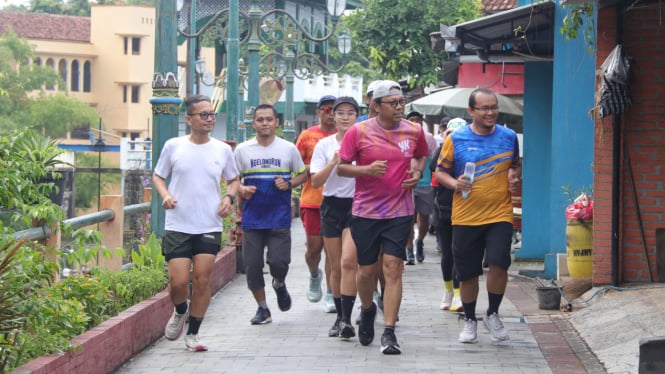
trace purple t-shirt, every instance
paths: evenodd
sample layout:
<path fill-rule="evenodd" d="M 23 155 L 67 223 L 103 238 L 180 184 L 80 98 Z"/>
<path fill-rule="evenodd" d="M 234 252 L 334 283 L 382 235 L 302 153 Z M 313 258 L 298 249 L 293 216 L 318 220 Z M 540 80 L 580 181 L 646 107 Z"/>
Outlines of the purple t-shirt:
<path fill-rule="evenodd" d="M 385 219 L 409 216 L 414 215 L 414 208 L 412 198 L 412 190 L 400 187 L 403 181 L 411 177 L 408 172 L 411 168 L 411 159 L 428 156 L 428 147 L 422 127 L 403 119 L 394 129 L 383 129 L 376 117 L 365 121 L 357 123 L 346 132 L 338 156 L 347 163 L 355 161 L 357 166 L 368 165 L 377 160 L 387 160 L 387 172 L 383 177 L 367 176 L 360 176 L 356 178 L 356 185 L 352 209 L 352 215 L 360 217 L 374 219 Z"/>

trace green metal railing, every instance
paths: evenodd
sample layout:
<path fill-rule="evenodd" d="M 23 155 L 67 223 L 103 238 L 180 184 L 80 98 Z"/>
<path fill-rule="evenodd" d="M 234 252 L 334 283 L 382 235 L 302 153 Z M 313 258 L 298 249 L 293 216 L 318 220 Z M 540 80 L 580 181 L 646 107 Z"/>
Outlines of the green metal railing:
<path fill-rule="evenodd" d="M 71 218 L 63 221 L 66 224 L 70 225 L 71 228 L 75 230 L 87 226 L 111 220 L 115 217 L 115 211 L 109 209 L 88 214 L 78 217 Z M 52 233 L 50 227 L 46 225 L 45 226 L 32 228 L 16 232 L 12 236 L 14 239 L 19 240 L 25 238 L 32 240 L 42 240 L 48 238 Z M 129 216 L 145 212 L 149 212 L 151 209 L 151 202 L 144 202 L 144 203 L 129 205 L 124 207 L 123 210 L 125 216 Z"/>

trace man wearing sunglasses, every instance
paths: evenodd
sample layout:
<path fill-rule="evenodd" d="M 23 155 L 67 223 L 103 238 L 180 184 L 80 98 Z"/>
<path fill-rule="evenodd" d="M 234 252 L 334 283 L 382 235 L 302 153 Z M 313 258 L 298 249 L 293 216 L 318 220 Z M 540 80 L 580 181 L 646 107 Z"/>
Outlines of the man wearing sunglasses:
<path fill-rule="evenodd" d="M 412 191 L 423 176 L 428 147 L 422 126 L 403 119 L 405 100 L 400 85 L 392 81 L 384 81 L 374 89 L 372 104 L 378 113 L 377 117 L 355 124 L 345 135 L 339 153 L 340 162 L 337 171 L 340 176 L 357 178 L 350 224 L 351 233 L 357 249 L 359 267 L 358 274 L 358 291 L 362 307 L 358 334 L 361 345 L 370 345 L 374 337 L 374 325 L 377 309 L 371 298 L 376 284 L 376 277 L 381 266 L 385 279 L 385 290 L 383 295 L 385 328 L 381 338 L 381 352 L 385 354 L 401 354 L 401 349 L 394 332 L 402 295 L 402 274 L 404 269 L 405 249 L 415 211 L 412 198 Z M 382 262 L 377 261 L 382 253 Z"/>
<path fill-rule="evenodd" d="M 239 174 L 230 145 L 209 136 L 215 125 L 216 114 L 208 97 L 197 95 L 187 98 L 185 119 L 192 132 L 188 135 L 169 139 L 164 145 L 153 174 L 153 184 L 162 201 L 162 205 L 165 210 L 165 232 L 162 244 L 162 251 L 167 262 L 169 280 L 168 289 L 170 298 L 174 306 L 174 311 L 165 328 L 165 337 L 169 340 L 177 340 L 184 330 L 184 323 L 189 323 L 184 341 L 187 349 L 191 351 L 207 351 L 207 346 L 198 338 L 198 332 L 211 298 L 210 283 L 214 260 L 221 247 L 222 219 L 231 213 L 239 187 Z M 190 267 L 193 263 L 191 303 L 188 301 L 189 293 Z M 226 194 L 222 196 L 220 185 L 221 177 L 227 181 Z M 168 187 L 165 180 L 170 176 Z"/>
<path fill-rule="evenodd" d="M 323 238 L 321 232 L 320 206 L 323 199 L 322 187 L 313 188 L 309 171 L 309 166 L 315 146 L 320 140 L 337 132 L 333 110 L 333 105 L 337 97 L 330 95 L 324 95 L 318 100 L 316 114 L 319 119 L 319 123 L 305 130 L 299 135 L 296 145 L 308 169 L 308 176 L 306 181 L 303 185 L 300 200 L 300 215 L 306 234 L 306 248 L 305 259 L 310 275 L 307 294 L 307 299 L 313 303 L 320 301 L 323 296 L 321 286 L 322 280 L 325 274 L 327 286 L 331 270 L 327 255 L 325 263 L 325 273 L 319 269 L 321 254 L 324 248 Z M 324 312 L 329 313 L 335 313 L 336 309 L 331 289 L 327 287 L 326 297 L 324 301 Z"/>

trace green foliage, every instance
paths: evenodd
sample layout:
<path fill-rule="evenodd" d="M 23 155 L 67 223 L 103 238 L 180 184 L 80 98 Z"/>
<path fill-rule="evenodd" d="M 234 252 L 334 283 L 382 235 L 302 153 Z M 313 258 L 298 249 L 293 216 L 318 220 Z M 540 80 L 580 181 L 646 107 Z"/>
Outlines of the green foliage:
<path fill-rule="evenodd" d="M 565 40 L 569 40 L 576 39 L 579 35 L 581 31 L 585 43 L 589 52 L 593 54 L 595 47 L 595 34 L 594 11 L 594 2 L 586 2 L 584 3 L 577 3 L 563 6 L 568 12 L 564 17 L 560 31 Z"/>
<path fill-rule="evenodd" d="M 52 173 L 52 167 L 65 164 L 56 158 L 64 152 L 57 147 L 57 142 L 42 136 L 30 130 L 24 130 L 5 136 L 0 136 L 0 183 L 3 187 L 0 191 L 0 208 L 14 212 L 12 222 L 23 221 L 23 225 L 30 225 L 31 221 L 39 221 L 48 224 L 64 219 L 65 215 L 61 208 L 50 201 L 49 196 L 54 188 L 54 183 L 47 180 L 59 178 L 59 173 Z"/>
<path fill-rule="evenodd" d="M 53 138 L 64 137 L 70 131 L 78 127 L 88 127 L 98 121 L 98 115 L 96 111 L 87 104 L 77 99 L 63 94 L 59 93 L 54 95 L 47 95 L 43 94 L 32 100 L 27 104 L 24 110 L 12 116 L 16 123 L 23 124 L 28 124 L 33 128 L 44 134 Z"/>
<path fill-rule="evenodd" d="M 95 276 L 111 293 L 111 297 L 107 306 L 107 311 L 109 315 L 116 315 L 126 309 L 138 303 L 151 297 L 165 289 L 168 279 L 167 275 L 163 268 L 134 267 L 126 271 L 116 272 L 105 270 L 97 271 Z"/>
<path fill-rule="evenodd" d="M 151 234 L 145 244 L 138 245 L 138 251 L 132 251 L 131 256 L 133 266 L 140 268 L 161 269 L 161 270 L 165 269 L 166 263 L 165 259 L 161 251 L 161 244 L 154 233 Z"/>
<path fill-rule="evenodd" d="M 50 296 L 66 300 L 71 300 L 80 302 L 84 309 L 85 317 L 80 320 L 86 320 L 85 330 L 97 325 L 108 317 L 107 308 L 111 295 L 109 289 L 98 280 L 87 276 L 68 277 L 55 285 L 51 290 Z"/>
<path fill-rule="evenodd" d="M 74 176 L 76 185 L 75 198 L 76 208 L 83 209 L 89 208 L 98 201 L 98 181 L 99 177 L 96 173 L 86 172 L 77 172 Z M 75 167 L 99 167 L 99 158 L 98 154 L 77 152 L 76 154 Z M 120 182 L 121 175 L 117 174 L 102 173 L 101 178 L 102 185 L 100 194 L 103 195 L 107 193 L 107 186 L 116 185 Z M 113 167 L 112 163 L 102 158 L 101 163 L 102 167 Z"/>
<path fill-rule="evenodd" d="M 0 119 L 0 131 L 7 131 L 7 129 L 24 128 L 27 124 L 17 122 L 13 115 L 25 109 L 30 100 L 29 93 L 36 91 L 43 91 L 44 86 L 62 85 L 62 81 L 58 73 L 52 68 L 26 63 L 33 58 L 33 50 L 27 40 L 21 38 L 10 28 L 8 32 L 0 36 L 0 87 L 2 87 L 2 94 L 0 94 Z"/>
<path fill-rule="evenodd" d="M 479 17 L 480 2 L 473 0 L 455 0 L 443 2 L 436 0 L 408 1 L 387 0 L 365 0 L 362 8 L 344 18 L 344 24 L 350 28 L 354 44 L 354 53 L 367 56 L 370 64 L 367 68 L 380 72 L 383 78 L 397 80 L 408 77 L 412 86 L 425 86 L 439 83 L 442 79 L 440 68 L 445 59 L 446 55 L 432 50 L 429 34 L 432 30 L 438 30 L 441 23 L 452 25 Z"/>
<path fill-rule="evenodd" d="M 60 93 L 53 95 L 46 95 L 44 88 L 54 86 L 65 87 L 66 83 L 61 79 L 59 74 L 51 67 L 37 65 L 29 62 L 34 58 L 33 48 L 26 40 L 19 37 L 11 30 L 0 37 L 0 103 L 0 133 L 6 133 L 28 127 L 33 127 L 43 134 L 54 138 L 63 136 L 73 128 L 97 122 L 98 115 L 93 108 L 79 100 Z"/>

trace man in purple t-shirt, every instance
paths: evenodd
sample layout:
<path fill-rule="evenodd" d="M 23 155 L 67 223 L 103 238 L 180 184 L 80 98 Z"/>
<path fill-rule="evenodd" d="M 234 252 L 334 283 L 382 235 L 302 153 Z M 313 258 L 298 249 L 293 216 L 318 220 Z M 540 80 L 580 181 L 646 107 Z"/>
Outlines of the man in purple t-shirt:
<path fill-rule="evenodd" d="M 402 295 L 402 281 L 404 250 L 410 231 L 414 209 L 411 192 L 423 175 L 428 148 L 422 127 L 403 119 L 405 101 L 399 83 L 384 80 L 373 92 L 373 105 L 378 113 L 377 117 L 355 124 L 345 135 L 339 152 L 340 162 L 337 171 L 340 176 L 356 178 L 356 186 L 352 208 L 351 233 L 357 247 L 359 268 L 358 275 L 358 291 L 362 305 L 358 336 L 362 345 L 369 345 L 374 339 L 374 323 L 377 308 L 372 299 L 378 271 L 378 255 L 383 254 L 382 268 L 385 277 L 384 308 L 385 329 L 381 339 L 381 351 L 385 354 L 400 354 L 401 350 L 394 333 L 394 329 Z"/>

